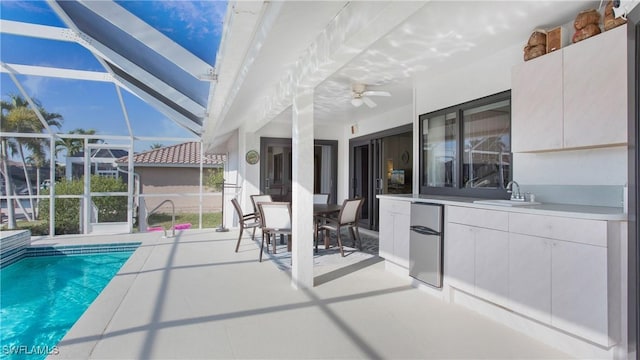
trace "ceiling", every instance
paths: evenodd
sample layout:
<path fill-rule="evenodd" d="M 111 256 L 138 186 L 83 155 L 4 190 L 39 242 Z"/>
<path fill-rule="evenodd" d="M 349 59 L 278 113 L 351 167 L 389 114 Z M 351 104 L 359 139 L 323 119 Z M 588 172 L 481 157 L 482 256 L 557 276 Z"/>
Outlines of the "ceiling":
<path fill-rule="evenodd" d="M 571 22 L 581 10 L 600 7 L 600 1 L 350 1 L 272 1 L 244 0 L 229 3 L 220 45 L 214 64 L 207 63 L 113 1 L 82 1 L 78 2 L 50 0 L 49 4 L 69 29 L 2 20 L 2 32 L 80 43 L 92 52 L 108 73 L 105 81 L 115 81 L 172 118 L 177 123 L 203 138 L 209 148 L 221 143 L 240 126 L 255 131 L 272 121 L 290 123 L 292 98 L 299 89 L 314 89 L 314 121 L 317 126 L 336 126 L 352 119 L 359 121 L 412 104 L 415 84 L 428 84 L 430 76 L 446 74 L 493 55 L 504 49 L 524 46 L 533 29 L 546 29 Z M 378 104 L 375 108 L 351 106 L 351 88 L 354 83 L 366 84 L 369 90 L 388 90 L 393 96 L 372 98 Z M 30 71 L 37 75 L 59 71 L 55 69 L 36 70 L 2 63 L 2 71 Z M 94 79 L 98 75 L 76 72 L 75 76 Z"/>
<path fill-rule="evenodd" d="M 449 72 L 509 47 L 524 46 L 531 32 L 538 28 L 547 29 L 572 22 L 578 12 L 590 8 L 598 8 L 600 1 L 442 1 L 420 2 L 409 11 L 402 14 L 405 18 L 362 49 L 355 49 L 358 53 L 327 76 L 323 76 L 314 89 L 314 116 L 316 125 L 335 125 L 353 117 L 364 118 L 389 111 L 412 103 L 414 83 L 428 81 L 429 75 Z M 220 84 L 213 96 L 226 99 L 225 113 L 213 113 L 205 125 L 204 141 L 213 144 L 230 132 L 245 124 L 255 131 L 256 119 L 265 117 L 259 127 L 270 121 L 290 122 L 291 112 L 289 106 L 285 106 L 275 114 L 264 110 L 273 107 L 273 98 L 291 98 L 292 94 L 283 89 L 282 82 L 308 59 L 305 54 L 322 44 L 322 33 L 332 32 L 339 16 L 352 6 L 358 6 L 358 10 L 349 12 L 350 19 L 357 25 L 359 13 L 366 11 L 365 6 L 378 7 L 381 2 L 342 2 L 296 1 L 279 3 L 280 8 L 274 15 L 274 25 L 267 31 L 259 32 L 260 41 L 252 43 L 246 50 L 253 55 L 249 65 L 241 69 L 242 80 L 232 97 L 220 90 Z M 369 108 L 365 105 L 356 108 L 350 104 L 352 83 L 364 83 L 374 90 L 385 90 L 392 93 L 392 97 L 374 97 L 377 107 Z M 386 12 L 381 12 L 363 31 L 376 31 L 376 24 L 384 18 Z M 227 43 L 232 47 L 241 46 L 237 41 Z M 220 77 L 228 76 L 221 67 Z"/>

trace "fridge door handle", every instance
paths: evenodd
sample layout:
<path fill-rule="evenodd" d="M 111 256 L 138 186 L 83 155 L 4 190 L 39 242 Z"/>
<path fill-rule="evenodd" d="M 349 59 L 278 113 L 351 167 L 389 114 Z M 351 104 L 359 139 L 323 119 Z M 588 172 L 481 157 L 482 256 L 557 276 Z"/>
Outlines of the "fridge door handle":
<path fill-rule="evenodd" d="M 410 230 L 423 235 L 434 235 L 439 236 L 440 232 L 437 231 L 428 227 L 419 225 L 412 225 L 414 226 L 410 226 Z"/>

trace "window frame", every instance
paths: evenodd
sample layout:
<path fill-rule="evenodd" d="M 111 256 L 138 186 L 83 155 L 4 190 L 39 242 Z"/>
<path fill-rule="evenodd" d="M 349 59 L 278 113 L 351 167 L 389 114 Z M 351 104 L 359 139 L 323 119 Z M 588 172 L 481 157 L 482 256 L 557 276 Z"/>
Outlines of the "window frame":
<path fill-rule="evenodd" d="M 509 127 L 509 138 L 511 143 L 511 115 L 512 109 L 511 90 L 507 90 L 502 92 L 431 112 L 422 114 L 418 116 L 419 126 L 419 155 L 419 191 L 421 195 L 460 196 L 482 198 L 508 198 L 508 194 L 505 188 L 465 188 L 462 182 L 464 167 L 464 138 L 465 122 L 463 116 L 463 112 L 470 109 L 495 103 L 509 99 L 510 126 Z M 457 174 L 454 186 L 450 187 L 434 187 L 426 185 L 424 163 L 424 153 L 423 149 L 425 144 L 423 134 L 424 120 L 426 119 L 448 114 L 449 113 L 456 113 L 458 121 L 458 135 L 456 138 L 456 170 Z M 513 155 L 511 158 L 511 167 L 507 181 L 513 180 Z"/>

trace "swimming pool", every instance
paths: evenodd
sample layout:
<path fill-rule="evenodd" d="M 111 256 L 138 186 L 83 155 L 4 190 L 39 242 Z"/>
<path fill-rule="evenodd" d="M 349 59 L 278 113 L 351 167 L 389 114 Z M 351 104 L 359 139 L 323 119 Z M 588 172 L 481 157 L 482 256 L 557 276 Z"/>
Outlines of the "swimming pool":
<path fill-rule="evenodd" d="M 114 276 L 130 256 L 132 251 L 66 256 L 47 256 L 27 257 L 0 270 L 0 325 L 2 329 L 0 337 L 1 350 L 0 359 L 44 359 L 49 353 L 56 354 L 59 350 L 56 345 Z"/>

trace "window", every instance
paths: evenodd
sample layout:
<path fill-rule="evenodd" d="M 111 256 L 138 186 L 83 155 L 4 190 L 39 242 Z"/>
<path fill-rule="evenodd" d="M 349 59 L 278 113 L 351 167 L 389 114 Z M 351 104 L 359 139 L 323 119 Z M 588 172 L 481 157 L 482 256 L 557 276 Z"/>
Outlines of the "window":
<path fill-rule="evenodd" d="M 505 193 L 504 187 L 511 178 L 512 164 L 510 145 L 510 90 L 501 93 L 426 114 L 420 116 L 420 179 L 421 187 L 420 192 L 424 194 L 461 195 L 484 197 L 499 196 Z"/>

